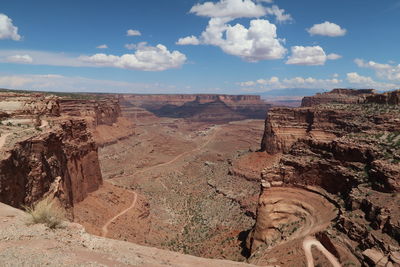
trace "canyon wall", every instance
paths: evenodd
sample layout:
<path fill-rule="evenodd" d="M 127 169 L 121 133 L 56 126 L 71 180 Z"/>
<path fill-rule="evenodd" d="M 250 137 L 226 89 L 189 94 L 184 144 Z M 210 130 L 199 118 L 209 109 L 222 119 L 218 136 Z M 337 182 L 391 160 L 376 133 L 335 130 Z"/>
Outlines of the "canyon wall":
<path fill-rule="evenodd" d="M 374 95 L 376 91 L 373 89 L 359 89 L 361 90 L 353 89 L 333 89 L 332 91 L 323 93 L 319 93 L 314 96 L 307 97 L 303 97 L 301 107 L 309 107 L 322 104 L 353 104 L 362 103 L 365 101 L 366 97 L 370 95 Z"/>
<path fill-rule="evenodd" d="M 322 98 L 317 96 L 318 101 L 312 100 L 310 107 L 292 108 L 274 108 L 269 111 L 265 124 L 265 129 L 261 150 L 271 154 L 284 153 L 278 163 L 265 169 L 262 173 L 262 191 L 259 200 L 256 224 L 248 238 L 248 247 L 253 253 L 263 244 L 270 247 L 289 239 L 304 236 L 314 232 L 304 232 L 306 219 L 293 214 L 307 213 L 317 222 L 321 220 L 319 216 L 325 212 L 323 208 L 313 215 L 316 205 L 311 197 L 301 200 L 305 193 L 290 197 L 291 203 L 283 203 L 272 197 L 275 191 L 281 189 L 285 192 L 299 188 L 306 190 L 315 190 L 339 208 L 336 218 L 332 218 L 331 226 L 335 227 L 335 234 L 330 233 L 330 238 L 343 246 L 347 246 L 361 262 L 370 262 L 369 254 L 371 249 L 384 260 L 389 261 L 388 255 L 400 252 L 400 211 L 396 207 L 400 190 L 400 107 L 398 103 L 398 91 L 365 95 L 365 90 L 357 93 L 351 92 L 359 99 L 353 103 L 343 102 L 317 102 Z M 271 211 L 277 211 L 283 209 L 277 220 Z M 287 219 L 281 224 L 276 223 L 283 218 Z M 283 216 L 291 209 L 287 218 Z M 336 236 L 340 236 L 340 243 Z"/>
<path fill-rule="evenodd" d="M 191 118 L 197 120 L 240 120 L 246 118 L 257 118 L 255 119 L 265 118 L 266 112 L 270 106 L 261 100 L 260 96 L 252 95 L 191 95 L 121 95 L 120 100 L 123 106 L 134 106 L 146 109 L 154 113 L 159 116 Z"/>
<path fill-rule="evenodd" d="M 74 99 L 64 98 L 60 99 L 60 113 L 63 115 L 78 117 L 88 118 L 91 122 L 91 126 L 106 125 L 112 126 L 116 122 L 118 118 L 121 114 L 121 110 L 118 98 L 114 97 L 102 97 L 104 98 L 92 99 Z M 94 94 L 92 98 L 96 98 Z"/>
<path fill-rule="evenodd" d="M 0 110 L 10 116 L 17 116 L 21 117 L 25 115 L 30 116 L 38 115 L 55 116 L 60 116 L 60 111 L 59 99 L 58 97 L 45 94 L 41 93 L 31 93 L 33 94 L 23 93 L 0 92 Z"/>
<path fill-rule="evenodd" d="M 47 194 L 54 194 L 62 203 L 67 208 L 71 207 L 75 203 L 82 201 L 89 193 L 96 190 L 102 183 L 102 178 L 98 159 L 97 146 L 88 131 L 86 124 L 83 120 L 68 120 L 61 123 L 50 131 L 27 139 L 16 144 L 13 149 L 6 151 L 0 162 L 0 201 L 15 207 L 21 207 L 21 205 L 29 205 L 38 200 Z"/>

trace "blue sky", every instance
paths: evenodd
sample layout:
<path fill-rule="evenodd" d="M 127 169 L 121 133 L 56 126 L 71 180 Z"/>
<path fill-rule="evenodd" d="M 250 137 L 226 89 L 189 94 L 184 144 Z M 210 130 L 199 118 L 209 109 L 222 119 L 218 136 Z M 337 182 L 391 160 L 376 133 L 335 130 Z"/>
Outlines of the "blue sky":
<path fill-rule="evenodd" d="M 235 94 L 273 92 L 274 96 L 290 88 L 298 88 L 298 95 L 306 94 L 307 89 L 330 89 L 338 87 L 390 89 L 400 88 L 400 55 L 399 51 L 400 35 L 400 0 L 351 0 L 323 1 L 317 0 L 225 0 L 203 1 L 181 0 L 149 0 L 143 1 L 121 0 L 116 1 L 40 0 L 13 0 L 2 3 L 0 10 L 0 87 L 37 90 L 145 93 L 218 93 Z"/>

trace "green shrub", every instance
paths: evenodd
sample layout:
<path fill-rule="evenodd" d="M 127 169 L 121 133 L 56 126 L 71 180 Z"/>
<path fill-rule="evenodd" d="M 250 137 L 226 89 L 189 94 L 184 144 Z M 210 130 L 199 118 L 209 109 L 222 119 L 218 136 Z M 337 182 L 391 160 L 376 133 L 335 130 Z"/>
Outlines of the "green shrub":
<path fill-rule="evenodd" d="M 31 216 L 30 219 L 29 224 L 45 224 L 48 228 L 54 229 L 60 227 L 64 217 L 64 214 L 61 208 L 55 207 L 51 201 L 47 199 L 44 199 L 31 206 L 24 206 L 27 213 Z"/>

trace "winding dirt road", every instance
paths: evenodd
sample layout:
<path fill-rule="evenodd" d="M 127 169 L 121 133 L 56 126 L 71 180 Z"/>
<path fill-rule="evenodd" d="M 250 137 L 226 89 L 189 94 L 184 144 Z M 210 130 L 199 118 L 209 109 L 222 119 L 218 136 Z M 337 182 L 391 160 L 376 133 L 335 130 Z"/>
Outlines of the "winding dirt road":
<path fill-rule="evenodd" d="M 164 163 L 159 164 L 145 168 L 141 170 L 137 171 L 130 175 L 128 176 L 134 176 L 138 174 L 144 173 L 151 170 L 161 167 L 166 166 L 175 162 L 183 157 L 187 155 L 195 152 L 202 149 L 210 143 L 214 138 L 219 131 L 221 129 L 217 126 L 216 126 L 213 134 L 209 137 L 207 141 L 201 145 L 189 151 L 184 152 L 178 155 L 169 161 Z M 119 177 L 114 177 L 117 178 L 121 178 Z"/>
<path fill-rule="evenodd" d="M 134 198 L 131 205 L 126 209 L 122 211 L 106 222 L 102 228 L 102 232 L 101 236 L 104 237 L 106 237 L 108 233 L 108 229 L 109 225 L 115 221 L 117 219 L 122 216 L 135 207 L 137 200 L 137 195 L 135 192 L 131 192 L 134 194 Z"/>
<path fill-rule="evenodd" d="M 309 236 L 308 236 L 304 239 L 303 244 L 303 249 L 304 249 L 307 261 L 307 267 L 315 267 L 314 262 L 311 250 L 312 246 L 316 246 L 317 249 L 320 250 L 331 263 L 333 267 L 341 267 L 341 265 L 335 256 L 328 251 L 318 240 Z"/>
<path fill-rule="evenodd" d="M 173 163 L 186 155 L 202 149 L 210 143 L 214 138 L 220 129 L 216 127 L 216 129 L 214 132 L 205 143 L 194 149 L 180 154 L 171 160 L 167 162 L 152 166 L 136 172 L 129 176 L 133 176 L 138 174 L 143 173 L 158 167 L 166 166 Z M 108 233 L 108 229 L 109 225 L 135 207 L 137 200 L 137 195 L 136 193 L 132 191 L 133 195 L 134 193 L 134 198 L 131 205 L 126 209 L 122 211 L 106 222 L 102 228 L 101 227 L 102 231 L 101 237 L 106 237 Z"/>

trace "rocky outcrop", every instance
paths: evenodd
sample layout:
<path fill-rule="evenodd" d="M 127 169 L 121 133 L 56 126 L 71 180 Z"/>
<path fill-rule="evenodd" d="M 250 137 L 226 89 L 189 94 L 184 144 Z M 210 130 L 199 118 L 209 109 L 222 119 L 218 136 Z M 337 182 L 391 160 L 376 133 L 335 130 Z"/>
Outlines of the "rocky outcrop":
<path fill-rule="evenodd" d="M 399 105 L 400 103 L 400 90 L 396 90 L 396 91 L 387 92 L 382 94 L 377 94 L 371 95 L 366 97 L 366 103 L 386 104 L 393 105 Z"/>
<path fill-rule="evenodd" d="M 0 161 L 0 201 L 15 207 L 21 207 L 21 205 L 29 205 L 50 193 L 57 197 L 66 208 L 73 206 L 73 204 L 81 201 L 91 192 L 97 189 L 102 182 L 102 178 L 98 159 L 97 146 L 93 140 L 83 120 L 69 120 L 61 122 L 59 126 L 55 127 L 50 131 L 17 143 Z M 52 187 L 55 192 L 49 192 Z"/>
<path fill-rule="evenodd" d="M 251 118 L 264 118 L 267 110 L 270 105 L 266 104 L 259 96 L 253 95 L 215 95 L 211 94 L 209 95 L 121 95 L 121 101 L 124 106 L 132 105 L 133 106 L 144 108 L 160 116 L 171 116 L 175 117 L 180 116 L 184 113 L 187 118 L 189 114 L 198 114 L 200 110 L 207 106 L 214 105 L 225 106 L 226 108 L 220 116 L 234 117 L 234 119 Z M 217 114 L 213 114 L 214 117 Z"/>
<path fill-rule="evenodd" d="M 93 127 L 100 125 L 107 125 L 111 126 L 113 123 L 117 122 L 118 117 L 121 115 L 121 110 L 118 98 L 110 97 L 105 97 L 97 99 L 71 99 L 65 98 L 60 100 L 60 104 L 61 114 L 70 116 L 81 117 L 85 117 L 90 119 Z"/>
<path fill-rule="evenodd" d="M 340 210 L 339 215 L 331 224 L 339 231 L 344 244 L 352 249 L 352 253 L 362 262 L 373 265 L 376 260 L 375 255 L 384 255 L 386 262 L 390 262 L 390 255 L 400 250 L 400 213 L 397 207 L 398 203 L 400 176 L 400 105 L 389 105 L 389 99 L 396 99 L 395 93 L 384 94 L 384 101 L 373 101 L 367 97 L 362 104 L 328 104 L 294 109 L 278 108 L 270 109 L 265 125 L 265 132 L 261 148 L 270 153 L 283 153 L 279 163 L 262 171 L 262 191 L 259 202 L 257 217 L 257 222 L 248 239 L 248 247 L 252 249 L 263 244 L 271 247 L 271 241 L 287 239 L 277 227 L 266 223 L 286 217 L 273 218 L 270 211 L 279 211 L 279 206 L 284 204 L 284 201 L 269 200 L 273 191 L 281 189 L 287 191 L 294 187 L 307 188 L 315 188 L 329 198 Z M 291 203 L 297 202 L 299 197 L 291 197 Z M 372 248 L 377 249 L 379 253 L 370 253 Z M 307 204 L 315 201 L 310 198 Z M 363 90 L 359 95 L 365 95 Z"/>
<path fill-rule="evenodd" d="M 306 97 L 303 98 L 301 106 L 304 107 L 310 107 L 323 104 L 355 104 L 364 102 L 367 96 L 375 94 L 375 90 L 371 89 L 363 89 L 359 90 L 355 89 L 333 89 L 332 91 L 324 93 L 319 93 L 314 96 Z"/>
<path fill-rule="evenodd" d="M 36 116 L 34 115 L 43 116 L 59 116 L 60 114 L 59 98 L 55 96 L 40 93 L 28 94 L 5 92 L 0 92 L 0 110 L 12 116 Z"/>

